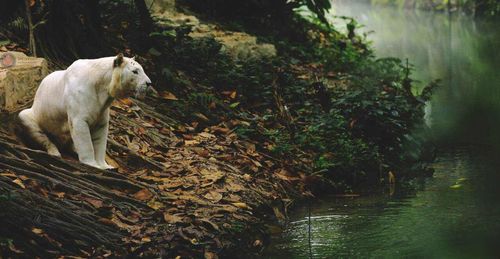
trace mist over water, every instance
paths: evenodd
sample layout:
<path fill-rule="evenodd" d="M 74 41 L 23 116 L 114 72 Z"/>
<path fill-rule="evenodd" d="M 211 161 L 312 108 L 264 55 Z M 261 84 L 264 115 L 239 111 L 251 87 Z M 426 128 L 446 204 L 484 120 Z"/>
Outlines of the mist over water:
<path fill-rule="evenodd" d="M 419 89 L 432 80 L 440 79 L 442 87 L 437 92 L 429 108 L 433 129 L 439 141 L 458 143 L 478 143 L 500 147 L 500 24 L 473 19 L 464 15 L 408 10 L 397 10 L 393 8 L 369 5 L 360 1 L 338 1 L 334 2 L 333 15 L 354 17 L 363 27 L 358 29 L 358 33 L 367 33 L 378 57 L 397 57 L 408 61 L 414 65 L 413 78 L 419 81 L 416 85 Z M 338 26 L 342 29 L 342 21 L 336 19 Z"/>
<path fill-rule="evenodd" d="M 441 79 L 441 86 L 428 106 L 428 116 L 432 127 L 431 134 L 439 149 L 436 161 L 431 165 L 435 170 L 434 178 L 416 179 L 416 190 L 398 186 L 394 194 L 385 193 L 353 198 L 322 197 L 298 208 L 291 217 L 291 221 L 281 234 L 273 236 L 271 245 L 265 254 L 266 258 L 475 258 L 497 258 L 500 254 L 500 187 L 500 158 L 500 24 L 476 20 L 464 15 L 400 10 L 369 5 L 360 0 L 338 1 L 334 2 L 334 15 L 354 17 L 364 27 L 357 30 L 358 34 L 367 33 L 378 57 L 396 57 L 409 60 L 414 66 L 413 78 L 419 81 L 416 91 L 432 80 Z M 346 20 L 336 19 L 336 28 L 343 29 Z M 311 224 L 308 216 L 310 210 Z"/>

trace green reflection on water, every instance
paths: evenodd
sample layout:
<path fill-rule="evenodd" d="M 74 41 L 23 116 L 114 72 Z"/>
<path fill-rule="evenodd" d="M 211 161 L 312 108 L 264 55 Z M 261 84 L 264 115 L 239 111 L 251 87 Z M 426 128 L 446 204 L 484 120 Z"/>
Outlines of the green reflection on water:
<path fill-rule="evenodd" d="M 357 31 L 362 32 L 370 32 L 368 38 L 372 42 L 378 56 L 382 57 L 393 56 L 408 60 L 415 65 L 414 78 L 419 81 L 418 88 L 435 79 L 442 79 L 442 88 L 436 95 L 430 106 L 432 123 L 438 140 L 443 141 L 491 144 L 500 147 L 500 85 L 500 24 L 474 20 L 467 16 L 424 12 L 409 12 L 391 8 L 371 7 L 358 1 L 335 1 L 336 14 L 355 17 L 364 27 Z M 341 26 L 341 20 L 336 20 L 337 25 Z"/>
<path fill-rule="evenodd" d="M 348 257 L 393 258 L 397 257 L 412 258 L 491 258 L 499 255 L 500 249 L 497 244 L 500 237 L 500 210 L 498 181 L 498 163 L 493 163 L 494 159 L 483 151 L 475 150 L 475 155 L 471 155 L 471 148 L 460 152 L 456 151 L 442 153 L 433 166 L 436 170 L 435 177 L 423 181 L 418 192 L 410 193 L 400 192 L 391 197 L 387 195 L 376 195 L 368 197 L 350 199 L 326 198 L 313 203 L 311 210 L 312 258 L 344 258 Z M 272 245 L 264 256 L 268 258 L 309 258 L 307 207 L 301 207 L 295 213 L 290 224 L 281 235 L 274 237 Z M 449 188 L 458 183 L 462 183 L 460 188 Z"/>
<path fill-rule="evenodd" d="M 441 78 L 443 86 L 429 105 L 429 116 L 436 142 L 455 145 L 465 143 L 474 145 L 463 149 L 453 149 L 441 152 L 433 166 L 436 171 L 433 178 L 420 180 L 418 191 L 409 193 L 400 187 L 394 196 L 380 195 L 351 199 L 326 198 L 311 205 L 312 223 L 312 258 L 400 258 L 496 258 L 500 256 L 500 177 L 498 157 L 500 142 L 500 25 L 476 21 L 464 16 L 428 13 L 424 12 L 410 13 L 389 8 L 372 7 L 352 1 L 336 1 L 334 7 L 338 15 L 354 16 L 361 24 L 367 25 L 360 31 L 376 31 L 368 35 L 379 57 L 394 56 L 404 59 L 408 58 L 415 66 L 414 79 L 421 80 L 420 87 L 431 80 Z M 307 207 L 299 207 L 295 213 L 291 222 L 281 235 L 275 236 L 271 245 L 264 255 L 268 258 L 309 258 Z"/>

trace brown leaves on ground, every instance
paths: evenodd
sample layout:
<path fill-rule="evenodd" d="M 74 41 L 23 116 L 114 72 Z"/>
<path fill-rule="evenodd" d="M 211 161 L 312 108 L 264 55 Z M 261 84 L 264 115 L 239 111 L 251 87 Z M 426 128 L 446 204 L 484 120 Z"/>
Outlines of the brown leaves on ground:
<path fill-rule="evenodd" d="M 134 194 L 133 197 L 141 201 L 145 201 L 150 200 L 153 196 L 153 194 L 147 189 L 142 189 Z"/>
<path fill-rule="evenodd" d="M 169 124 L 161 111 L 156 111 L 153 105 L 147 105 L 126 99 L 115 102 L 112 107 L 107 162 L 118 168 L 119 175 L 124 178 L 112 180 L 115 176 L 94 179 L 94 184 L 101 184 L 104 189 L 109 192 L 107 197 L 94 193 L 90 189 L 85 193 L 78 193 L 45 184 L 17 173 L 6 171 L 0 173 L 0 178 L 5 178 L 21 189 L 27 189 L 40 195 L 91 212 L 101 225 L 115 228 L 125 235 L 120 246 L 126 248 L 129 252 L 141 250 L 138 256 L 164 256 L 174 258 L 178 255 L 211 258 L 217 258 L 215 251 L 221 251 L 234 245 L 234 234 L 243 231 L 257 220 L 254 215 L 256 208 L 281 198 L 284 188 L 282 184 L 295 181 L 295 176 L 279 166 L 278 162 L 260 153 L 255 144 L 238 138 L 227 125 L 237 125 L 239 122 L 211 126 L 197 133 L 187 125 L 182 126 Z M 173 100 L 177 98 L 172 94 L 162 93 L 158 103 L 162 99 Z M 42 229 L 33 227 L 31 232 L 42 235 L 46 233 Z M 236 98 L 236 92 L 229 92 L 227 98 Z M 127 202 L 135 201 L 133 206 L 123 205 Z M 173 130 L 184 128 L 175 135 Z M 57 242 L 56 236 L 52 242 Z"/>
<path fill-rule="evenodd" d="M 178 100 L 176 96 L 172 93 L 167 91 L 160 92 L 160 97 L 166 100 Z"/>
<path fill-rule="evenodd" d="M 218 236 L 224 236 L 232 231 L 232 222 L 250 222 L 255 219 L 251 212 L 257 207 L 268 201 L 279 199 L 281 193 L 276 191 L 281 180 L 288 181 L 292 179 L 275 178 L 271 172 L 280 170 L 279 164 L 258 152 L 255 143 L 240 140 L 227 125 L 238 125 L 238 122 L 211 126 L 200 132 L 194 132 L 189 125 L 173 127 L 160 122 L 146 113 L 150 108 L 143 105 L 135 112 L 127 111 L 136 104 L 131 104 L 127 107 L 112 107 L 115 112 L 112 121 L 110 137 L 133 150 L 143 157 L 147 157 L 162 165 L 164 169 L 130 170 L 124 173 L 129 177 L 148 183 L 158 196 L 149 195 L 145 189 L 132 194 L 138 200 L 154 200 L 152 208 L 162 213 L 162 222 L 179 230 L 172 234 L 174 240 L 184 240 L 190 243 L 194 240 L 198 243 L 203 243 L 211 251 L 217 251 L 231 244 L 230 240 L 220 241 Z M 160 96 L 164 99 L 173 99 L 171 94 L 164 93 Z M 228 98 L 236 98 L 236 91 L 228 92 Z M 141 124 L 144 129 L 144 121 L 148 122 L 147 130 L 140 130 Z M 125 161 L 118 152 L 116 161 Z M 154 137 L 166 134 L 168 139 Z M 178 136 L 172 132 L 174 128 L 178 129 Z M 210 253 L 204 255 L 210 257 Z"/>

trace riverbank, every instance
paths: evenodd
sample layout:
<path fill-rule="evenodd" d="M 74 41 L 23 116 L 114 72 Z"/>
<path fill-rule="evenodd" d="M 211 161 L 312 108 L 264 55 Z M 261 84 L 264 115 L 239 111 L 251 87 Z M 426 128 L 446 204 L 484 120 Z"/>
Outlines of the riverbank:
<path fill-rule="evenodd" d="M 498 165 L 494 150 L 483 146 L 464 146 L 449 148 L 440 148 L 435 162 L 430 165 L 436 170 L 433 178 L 420 179 L 413 184 L 412 189 L 397 185 L 395 193 L 373 193 L 367 196 L 342 198 L 329 196 L 322 197 L 311 204 L 299 204 L 294 211 L 286 228 L 272 235 L 270 245 L 262 256 L 266 258 L 303 258 L 307 257 L 320 258 L 345 257 L 395 257 L 486 258 L 495 257 L 499 251 L 496 241 L 499 235 L 500 223 L 497 219 L 500 208 L 495 202 L 500 194 L 495 186 L 498 176 L 496 169 Z"/>
<path fill-rule="evenodd" d="M 276 9 L 289 11 L 268 14 L 266 7 L 250 1 L 251 12 L 240 20 L 219 9 L 229 2 L 209 7 L 186 4 L 180 7 L 203 21 L 195 25 L 180 16 L 162 16 L 148 29 L 145 14 L 139 12 L 140 23 L 130 21 L 138 15 L 128 3 L 118 3 L 112 7 L 124 12 L 111 13 L 108 5 L 102 5 L 102 26 L 106 31 L 104 39 L 108 46 L 91 54 L 83 47 L 79 55 L 89 57 L 114 49 L 136 56 L 151 77 L 158 92 L 143 102 L 125 99 L 112 105 L 108 162 L 118 167 L 118 172 L 102 171 L 80 165 L 69 156 L 62 160 L 20 146 L 11 129 L 2 134 L 0 162 L 4 171 L 0 177 L 3 212 L 2 219 L 9 227 L 0 230 L 2 253 L 9 255 L 68 255 L 87 256 L 122 255 L 176 257 L 204 256 L 210 258 L 244 248 L 257 253 L 264 244 L 262 220 L 270 218 L 285 219 L 289 205 L 297 198 L 328 192 L 350 192 L 355 185 L 371 185 L 412 176 L 407 165 L 423 168 L 419 158 L 424 149 L 416 148 L 412 154 L 403 152 L 403 145 L 419 143 L 407 137 L 414 127 L 422 122 L 424 102 L 430 96 L 431 86 L 420 96 L 413 95 L 409 66 L 396 59 L 375 59 L 370 47 L 350 24 L 348 33 L 343 34 L 315 20 L 311 21 L 295 14 L 286 0 Z M 56 58 L 74 55 L 63 47 L 54 52 L 55 43 L 40 37 L 40 45 L 54 65 L 66 62 Z M 87 32 L 73 23 L 67 23 L 74 31 Z M 244 39 L 245 44 L 230 48 Z M 46 21 L 51 26 L 57 21 Z"/>
<path fill-rule="evenodd" d="M 443 78 L 441 86 L 429 103 L 428 116 L 431 125 L 432 141 L 437 145 L 436 158 L 429 166 L 434 169 L 433 177 L 415 180 L 409 187 L 397 185 L 391 196 L 391 190 L 355 197 L 341 198 L 328 196 L 320 197 L 313 203 L 297 204 L 297 209 L 290 213 L 290 223 L 280 232 L 274 234 L 270 245 L 264 256 L 270 258 L 302 258 L 306 257 L 321 258 L 353 257 L 468 258 L 493 258 L 500 253 L 496 244 L 500 227 L 497 217 L 499 210 L 497 201 L 500 195 L 495 185 L 498 181 L 498 160 L 499 142 L 497 137 L 500 97 L 497 90 L 500 79 L 496 69 L 500 63 L 500 56 L 497 50 L 499 39 L 498 22 L 472 18 L 466 15 L 425 12 L 414 13 L 388 7 L 376 7 L 350 2 L 340 5 L 334 5 L 335 15 L 353 17 L 360 23 L 365 25 L 364 32 L 374 31 L 368 37 L 379 57 L 394 56 L 413 61 L 416 79 L 423 82 L 436 78 Z M 309 223 L 309 207 L 311 212 L 311 222 Z"/>

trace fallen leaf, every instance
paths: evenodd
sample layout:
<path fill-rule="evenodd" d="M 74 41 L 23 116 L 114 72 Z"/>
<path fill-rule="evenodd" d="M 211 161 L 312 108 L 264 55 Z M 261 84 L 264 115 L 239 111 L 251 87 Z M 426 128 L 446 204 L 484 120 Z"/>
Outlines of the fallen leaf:
<path fill-rule="evenodd" d="M 231 92 L 230 97 L 231 99 L 235 99 L 237 97 L 237 93 L 238 92 L 235 91 Z"/>
<path fill-rule="evenodd" d="M 355 125 L 357 121 L 358 120 L 354 119 L 350 121 L 352 122 L 349 123 L 349 128 L 352 129 Z"/>
<path fill-rule="evenodd" d="M 207 259 L 218 259 L 219 257 L 213 252 L 206 250 L 204 253 L 204 258 Z"/>
<path fill-rule="evenodd" d="M 119 102 L 128 106 L 134 105 L 133 104 L 133 103 L 131 99 L 129 98 L 122 98 L 124 99 L 119 99 Z"/>
<path fill-rule="evenodd" d="M 39 228 L 32 228 L 31 232 L 32 231 L 34 233 L 39 235 L 43 233 L 43 230 Z"/>
<path fill-rule="evenodd" d="M 251 160 L 254 164 L 254 165 L 258 167 L 262 167 L 262 164 L 259 162 L 255 160 Z"/>
<path fill-rule="evenodd" d="M 24 189 L 26 188 L 22 181 L 23 180 L 21 180 L 18 178 L 12 181 L 19 186 Z"/>
<path fill-rule="evenodd" d="M 175 130 L 180 133 L 186 133 L 187 131 L 186 127 L 182 126 L 183 125 L 178 125 L 176 129 Z"/>
<path fill-rule="evenodd" d="M 196 140 L 185 140 L 184 143 L 186 146 L 191 146 L 195 145 L 200 144 L 200 142 Z"/>
<path fill-rule="evenodd" d="M 198 220 L 202 222 L 203 222 L 209 225 L 214 229 L 218 231 L 220 230 L 219 226 L 208 219 L 204 218 Z"/>
<path fill-rule="evenodd" d="M 136 231 L 140 229 L 140 226 L 138 225 L 130 225 L 123 222 L 115 215 L 113 215 L 111 219 L 111 221 L 113 224 L 121 229 L 124 229 L 130 231 Z"/>
<path fill-rule="evenodd" d="M 272 208 L 275 215 L 278 220 L 282 221 L 286 220 L 286 217 L 285 216 L 278 207 L 275 206 Z"/>
<path fill-rule="evenodd" d="M 245 189 L 244 188 L 244 187 L 239 184 L 231 182 L 229 182 L 226 187 L 227 189 L 228 190 L 232 192 L 239 192 Z"/>
<path fill-rule="evenodd" d="M 209 153 L 206 149 L 200 147 L 196 147 L 192 149 L 194 150 L 196 154 L 199 154 L 197 155 L 207 158 L 205 157 L 209 157 L 210 154 Z"/>
<path fill-rule="evenodd" d="M 153 196 L 153 194 L 147 189 L 142 189 L 134 194 L 133 197 L 139 200 L 143 201 L 151 199 Z"/>
<path fill-rule="evenodd" d="M 159 186 L 159 188 L 163 190 L 166 189 L 170 189 L 177 188 L 184 185 L 184 183 L 180 181 L 176 182 L 169 182 Z"/>
<path fill-rule="evenodd" d="M 140 240 L 145 243 L 151 242 L 151 238 L 147 237 L 144 237 Z"/>
<path fill-rule="evenodd" d="M 253 246 L 255 247 L 259 247 L 263 245 L 263 242 L 260 240 L 258 239 L 254 241 Z"/>
<path fill-rule="evenodd" d="M 289 182 L 296 181 L 300 180 L 301 178 L 300 177 L 291 175 L 288 171 L 284 169 L 280 169 L 280 171 L 274 174 L 278 177 L 278 178 Z"/>
<path fill-rule="evenodd" d="M 153 200 L 150 201 L 146 204 L 153 209 L 156 210 L 160 209 L 165 207 L 163 203 Z"/>
<path fill-rule="evenodd" d="M 142 122 L 142 126 L 149 128 L 155 128 L 155 125 L 151 124 L 153 123 L 146 122 Z"/>
<path fill-rule="evenodd" d="M 182 222 L 183 217 L 181 217 L 175 214 L 170 214 L 165 212 L 163 215 L 164 217 L 164 219 L 167 223 L 174 224 Z"/>
<path fill-rule="evenodd" d="M 206 194 L 203 196 L 207 199 L 215 203 L 219 202 L 223 197 L 224 196 L 220 193 L 215 191 L 211 191 Z"/>
<path fill-rule="evenodd" d="M 251 175 L 247 174 L 244 174 L 243 177 L 246 181 L 250 181 L 252 179 Z"/>
<path fill-rule="evenodd" d="M 256 145 L 252 143 L 248 142 L 245 142 L 243 143 L 247 150 L 245 151 L 249 154 L 252 154 L 256 152 Z"/>
<path fill-rule="evenodd" d="M 102 223 L 106 225 L 113 226 L 113 227 L 116 226 L 114 222 L 109 219 L 105 218 L 100 218 L 99 217 L 98 222 Z"/>
<path fill-rule="evenodd" d="M 222 206 L 218 208 L 217 207 L 217 212 L 223 213 L 224 212 L 234 213 L 237 212 L 237 208 L 236 208 L 233 206 L 228 205 L 224 205 Z"/>
<path fill-rule="evenodd" d="M 228 128 L 226 128 L 215 126 L 211 128 L 213 129 L 212 130 L 216 133 L 222 134 L 226 134 L 230 132 L 230 129 Z"/>
<path fill-rule="evenodd" d="M 143 179 L 147 181 L 151 181 L 156 183 L 159 182 L 166 182 L 170 179 L 159 177 L 147 175 L 142 175 L 137 178 Z"/>
<path fill-rule="evenodd" d="M 183 138 L 186 140 L 193 140 L 193 136 L 189 134 L 182 134 Z"/>
<path fill-rule="evenodd" d="M 216 138 L 216 136 L 210 133 L 206 132 L 202 132 L 198 134 L 198 136 L 203 138 L 208 139 Z"/>
<path fill-rule="evenodd" d="M 388 180 L 389 184 L 395 184 L 396 180 L 395 174 L 391 171 L 389 171 L 388 174 Z"/>
<path fill-rule="evenodd" d="M 112 158 L 106 154 L 106 162 L 111 166 L 115 168 L 117 168 L 121 166 Z"/>
<path fill-rule="evenodd" d="M 18 176 L 13 173 L 7 171 L 7 172 L 0 173 L 0 176 L 4 176 L 9 177 L 18 178 L 16 177 Z"/>
<path fill-rule="evenodd" d="M 168 100 L 178 100 L 178 98 L 172 93 L 168 91 L 164 91 L 160 93 L 160 95 L 163 99 Z"/>
<path fill-rule="evenodd" d="M 28 180 L 25 185 L 28 188 L 33 191 L 39 194 L 40 194 L 46 198 L 48 198 L 50 192 L 36 181 L 34 180 Z M 55 193 L 57 193 L 56 191 Z"/>
<path fill-rule="evenodd" d="M 207 122 L 211 120 L 208 118 L 208 117 L 201 113 L 194 113 L 193 115 L 198 118 L 202 120 L 203 121 Z"/>
<path fill-rule="evenodd" d="M 25 253 L 24 252 L 18 249 L 14 246 L 13 242 L 8 242 L 9 249 L 13 252 L 19 254 Z"/>
<path fill-rule="evenodd" d="M 207 181 L 209 181 L 201 185 L 204 187 L 211 185 L 224 177 L 224 173 L 220 171 L 209 171 L 205 169 L 203 169 L 199 172 L 201 172 L 203 180 Z"/>
<path fill-rule="evenodd" d="M 83 200 L 87 202 L 93 206 L 93 207 L 97 208 L 101 208 L 103 205 L 103 201 L 95 198 L 89 197 L 82 197 L 82 201 Z"/>
<path fill-rule="evenodd" d="M 238 202 L 236 203 L 231 203 L 235 206 L 239 208 L 244 209 L 251 210 L 251 206 L 250 208 L 246 203 Z"/>

